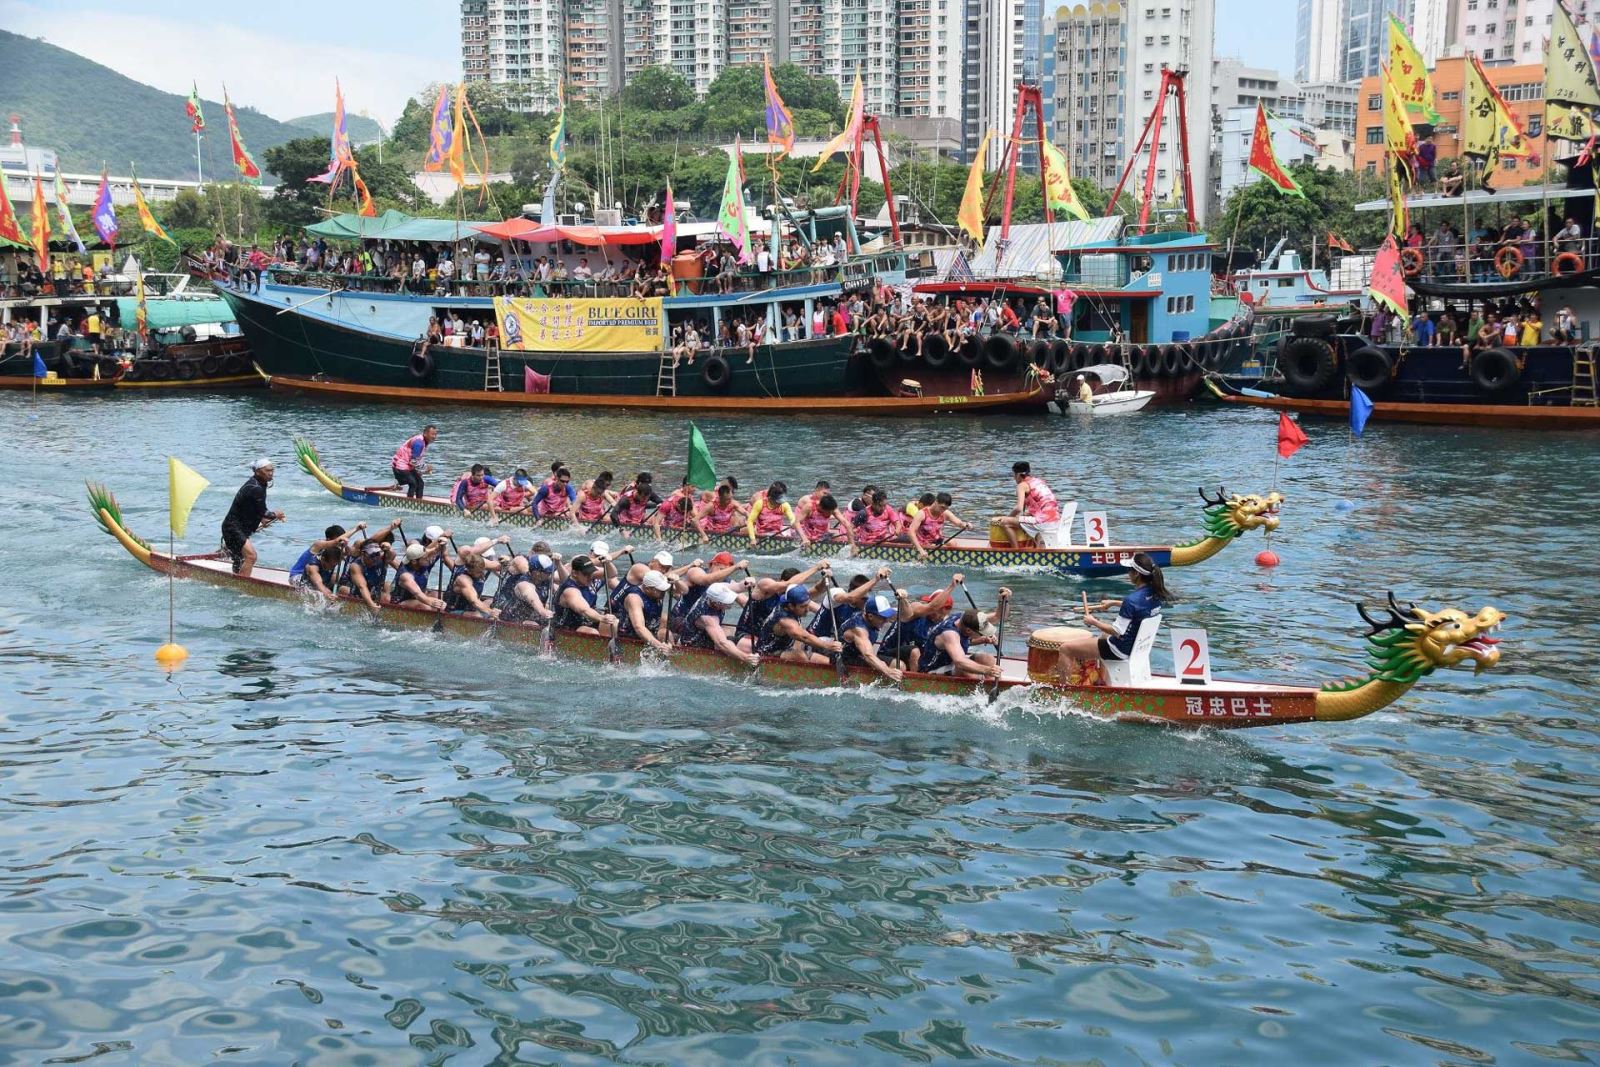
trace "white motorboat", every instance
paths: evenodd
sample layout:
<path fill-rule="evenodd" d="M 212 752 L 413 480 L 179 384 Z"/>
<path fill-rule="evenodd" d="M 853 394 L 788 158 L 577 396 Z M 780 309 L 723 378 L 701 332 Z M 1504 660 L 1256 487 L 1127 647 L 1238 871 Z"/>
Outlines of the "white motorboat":
<path fill-rule="evenodd" d="M 1061 414 L 1101 417 L 1128 415 L 1142 410 L 1156 395 L 1154 391 L 1133 389 L 1128 369 L 1118 364 L 1096 364 L 1081 369 L 1057 396 L 1050 406 Z M 1078 375 L 1092 383 L 1097 379 L 1100 384 L 1089 403 L 1077 399 L 1075 385 Z"/>

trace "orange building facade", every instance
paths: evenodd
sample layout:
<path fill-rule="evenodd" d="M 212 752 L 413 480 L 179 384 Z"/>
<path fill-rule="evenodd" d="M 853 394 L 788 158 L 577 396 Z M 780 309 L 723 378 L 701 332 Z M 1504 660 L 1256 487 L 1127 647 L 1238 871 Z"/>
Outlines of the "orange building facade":
<path fill-rule="evenodd" d="M 1545 144 L 1543 133 L 1544 67 L 1540 64 L 1485 66 L 1489 81 L 1500 92 L 1523 129 L 1536 160 L 1502 160 L 1498 172 L 1514 178 L 1504 184 L 1523 184 L 1542 175 Z M 1439 164 L 1460 154 L 1459 130 L 1463 106 L 1462 96 L 1467 64 L 1465 57 L 1441 58 L 1432 73 L 1437 109 L 1441 117 L 1433 136 Z M 1363 78 L 1357 118 L 1355 165 L 1358 172 L 1381 173 L 1384 154 L 1384 146 L 1381 75 Z"/>

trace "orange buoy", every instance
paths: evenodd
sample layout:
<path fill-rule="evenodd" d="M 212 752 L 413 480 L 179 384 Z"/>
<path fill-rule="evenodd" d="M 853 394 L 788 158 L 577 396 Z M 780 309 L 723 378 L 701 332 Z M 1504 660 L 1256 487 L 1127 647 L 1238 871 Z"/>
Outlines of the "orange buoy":
<path fill-rule="evenodd" d="M 1280 564 L 1280 558 L 1277 553 L 1269 549 L 1264 549 L 1255 556 L 1256 564 L 1263 567 L 1274 567 Z"/>

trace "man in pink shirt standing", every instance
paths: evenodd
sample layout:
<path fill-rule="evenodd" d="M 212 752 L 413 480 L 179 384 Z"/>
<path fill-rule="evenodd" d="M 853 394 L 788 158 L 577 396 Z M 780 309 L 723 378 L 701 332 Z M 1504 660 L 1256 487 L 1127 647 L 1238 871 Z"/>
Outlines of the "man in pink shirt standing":
<path fill-rule="evenodd" d="M 422 473 L 432 473 L 432 465 L 424 465 L 422 461 L 426 448 L 438 438 L 438 429 L 434 424 L 427 424 L 421 432 L 405 441 L 395 452 L 392 462 L 392 470 L 397 483 L 407 487 L 407 497 L 420 499 L 423 495 Z"/>

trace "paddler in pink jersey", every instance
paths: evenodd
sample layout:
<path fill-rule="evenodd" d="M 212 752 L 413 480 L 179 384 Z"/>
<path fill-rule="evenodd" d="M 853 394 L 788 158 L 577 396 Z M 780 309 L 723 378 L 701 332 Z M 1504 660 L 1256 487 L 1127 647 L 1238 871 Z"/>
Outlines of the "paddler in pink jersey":
<path fill-rule="evenodd" d="M 711 500 L 701 504 L 697 513 L 703 535 L 708 538 L 712 535 L 728 533 L 733 529 L 735 522 L 745 514 L 746 510 L 743 504 L 734 498 L 732 489 L 726 481 L 717 488 Z"/>
<path fill-rule="evenodd" d="M 854 544 L 854 534 L 850 522 L 840 514 L 838 502 L 829 492 L 824 491 L 819 494 L 810 494 L 802 500 L 796 512 L 797 518 L 795 527 L 804 543 L 829 543 L 844 540 L 849 543 Z"/>
<path fill-rule="evenodd" d="M 422 473 L 432 473 L 432 465 L 423 464 L 422 459 L 426 448 L 438 438 L 438 429 L 434 424 L 424 426 L 422 432 L 406 440 L 395 452 L 392 461 L 392 471 L 398 485 L 406 486 L 408 498 L 420 499 L 424 494 Z"/>
<path fill-rule="evenodd" d="M 531 505 L 534 514 L 540 519 L 559 518 L 568 515 L 576 501 L 578 493 L 571 483 L 571 474 L 568 468 L 563 465 L 556 465 L 553 470 L 551 479 L 547 480 L 535 494 Z"/>
<path fill-rule="evenodd" d="M 653 488 L 653 476 L 647 472 L 640 472 L 633 483 L 618 495 L 609 514 L 610 522 L 620 526 L 643 526 L 652 513 L 650 508 L 661 505 L 662 500 Z"/>
<path fill-rule="evenodd" d="M 490 494 L 500 483 L 483 463 L 475 463 L 468 474 L 462 476 L 455 485 L 451 497 L 456 508 L 464 513 L 469 513 L 482 509 L 489 509 Z"/>
<path fill-rule="evenodd" d="M 519 467 L 513 476 L 500 484 L 490 496 L 489 503 L 491 514 L 491 522 L 498 521 L 499 516 L 530 512 L 534 491 L 531 477 L 526 469 Z"/>
<path fill-rule="evenodd" d="M 753 496 L 747 512 L 746 531 L 750 544 L 755 545 L 758 538 L 770 538 L 779 536 L 781 532 L 794 526 L 796 521 L 794 511 L 784 499 L 787 489 L 786 484 L 780 480 L 772 483 L 769 488 L 758 492 Z"/>
<path fill-rule="evenodd" d="M 953 503 L 953 496 L 947 492 L 939 492 L 934 498 L 933 502 L 919 509 L 908 525 L 907 531 L 920 559 L 928 559 L 928 550 L 941 544 L 945 538 L 944 527 L 947 522 L 961 530 L 969 530 L 971 526 L 950 510 Z"/>
<path fill-rule="evenodd" d="M 578 493 L 575 503 L 575 519 L 581 523 L 596 523 L 605 517 L 616 497 L 608 491 L 613 477 L 610 471 L 603 471 Z"/>
<path fill-rule="evenodd" d="M 665 499 L 650 520 L 650 525 L 657 539 L 662 537 L 663 528 L 680 533 L 688 529 L 693 529 L 703 538 L 696 506 L 698 491 L 687 476 L 683 479 L 681 486 Z"/>
<path fill-rule="evenodd" d="M 874 545 L 904 539 L 904 517 L 887 502 L 887 493 L 882 489 L 873 490 L 870 504 L 854 516 L 854 543 L 858 545 Z"/>
<path fill-rule="evenodd" d="M 1042 479 L 1032 475 L 1030 464 L 1024 460 L 1013 464 L 1013 474 L 1016 485 L 1016 505 L 1008 515 L 996 517 L 994 522 L 1002 528 L 1012 548 L 1018 548 L 1021 533 L 1037 540 L 1041 531 L 1054 531 L 1060 523 L 1060 508 L 1054 493 Z"/>

